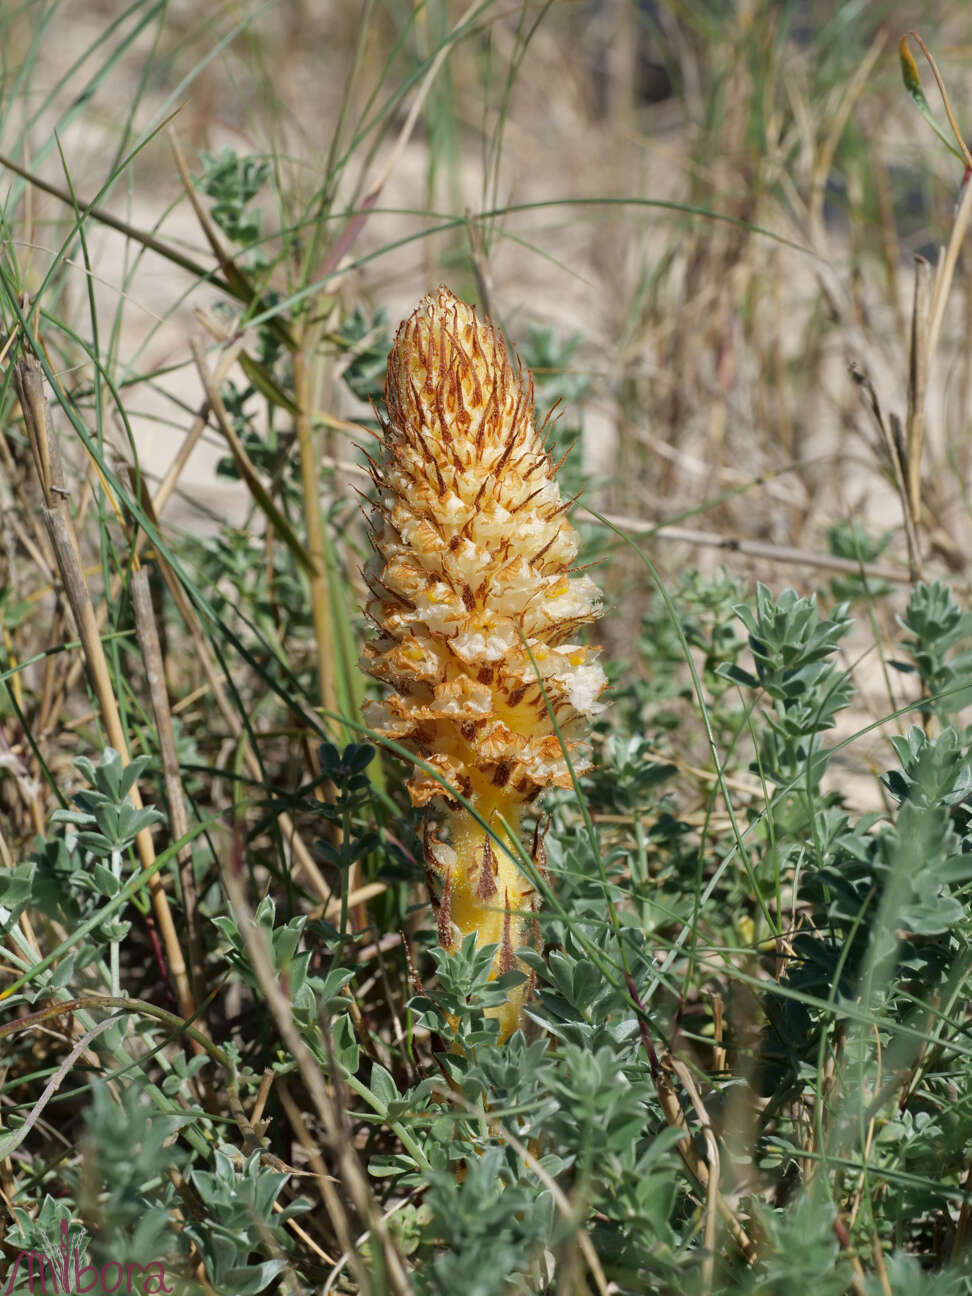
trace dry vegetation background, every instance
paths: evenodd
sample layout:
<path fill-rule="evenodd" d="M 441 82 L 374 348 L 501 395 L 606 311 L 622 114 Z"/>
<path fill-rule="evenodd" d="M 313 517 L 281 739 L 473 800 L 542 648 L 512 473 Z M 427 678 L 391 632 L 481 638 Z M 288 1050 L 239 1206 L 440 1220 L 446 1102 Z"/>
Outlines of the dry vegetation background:
<path fill-rule="evenodd" d="M 377 205 L 332 290 L 403 316 L 427 286 L 444 277 L 482 298 L 515 338 L 532 321 L 584 336 L 574 367 L 591 378 L 585 460 L 613 481 L 610 503 L 653 521 L 769 473 L 784 477 L 748 493 L 739 516 L 724 508 L 712 522 L 746 521 L 739 533 L 782 543 L 819 545 L 823 528 L 842 517 L 894 525 L 896 507 L 870 450 L 872 435 L 845 366 L 851 357 L 868 369 L 888 405 L 902 407 L 913 253 L 929 255 L 946 236 L 961 175 L 921 122 L 901 88 L 896 38 L 914 25 L 934 41 L 960 121 L 967 98 L 963 54 L 972 21 L 958 6 L 574 3 L 492 6 L 444 63 L 404 149 L 398 134 L 410 97 L 343 169 L 340 196 L 363 195 L 393 161 Z M 8 9 L 4 57 L 11 80 L 40 34 L 40 55 L 28 99 L 7 109 L 3 136 L 38 173 L 63 186 L 65 168 L 82 199 L 104 181 L 134 94 L 142 93 L 136 128 L 168 114 L 194 173 L 199 149 L 275 156 L 281 186 L 292 205 L 318 187 L 337 124 L 386 99 L 461 17 L 457 6 L 425 5 L 415 18 L 402 6 L 317 3 L 271 5 L 220 51 L 216 44 L 247 13 L 243 7 L 169 4 L 161 28 L 151 23 L 80 106 L 78 91 L 127 25 L 117 4 L 60 5 L 56 21 L 37 22 L 48 6 L 28 3 Z M 133 372 L 172 369 L 154 396 L 200 397 L 187 348 L 198 302 L 190 278 L 148 253 L 132 274 L 133 244 L 92 224 L 91 251 L 100 303 L 112 313 L 126 297 L 120 355 Z M 961 471 L 941 472 L 950 451 L 961 469 L 968 380 L 962 279 L 930 397 L 928 477 L 937 519 L 962 550 Z M 206 257 L 164 133 L 150 142 L 100 207 Z M 47 269 L 64 212 L 57 200 L 34 192 L 19 233 L 36 282 Z M 172 429 L 137 411 L 132 419 L 151 464 L 165 466 Z M 772 232 L 797 248 L 727 222 L 637 204 L 683 203 Z M 673 82 L 670 98 L 647 103 L 644 82 L 660 67 Z M 363 20 L 367 31 L 351 103 L 345 85 Z M 436 216 L 470 216 L 469 226 L 435 234 Z M 50 131 L 70 106 L 72 123 L 60 130 L 61 164 Z M 469 244 L 478 252 L 485 285 L 470 278 Z M 88 287 L 79 266 L 71 290 L 80 308 Z M 268 208 L 267 234 L 287 213 Z M 24 140 L 22 114 L 39 109 Z M 478 212 L 514 208 L 478 222 Z"/>
<path fill-rule="evenodd" d="M 475 7 L 471 35 L 449 47 L 409 134 L 402 133 L 418 84 L 357 144 L 353 135 L 463 20 L 457 5 L 345 4 L 310 0 L 256 9 L 171 3 L 86 91 L 91 76 L 144 11 L 103 4 L 49 6 L 8 6 L 3 47 L 8 85 L 35 58 L 27 96 L 6 106 L 2 150 L 62 188 L 67 174 L 82 200 L 101 188 L 137 94 L 136 131 L 165 115 L 194 173 L 200 149 L 273 157 L 275 199 L 264 197 L 266 235 L 289 223 L 320 184 L 340 121 L 338 192 L 327 229 L 342 229 L 341 214 L 385 181 L 330 290 L 335 321 L 351 304 L 386 309 L 393 324 L 438 280 L 487 307 L 515 340 L 534 323 L 580 339 L 569 369 L 589 382 L 583 400 L 583 461 L 596 486 L 589 497 L 611 514 L 653 525 L 676 517 L 696 532 L 825 554 L 827 528 L 844 519 L 894 534 L 884 562 L 905 571 L 900 505 L 887 455 L 847 362 L 869 374 L 884 409 L 905 415 L 914 253 L 932 258 L 946 238 L 961 177 L 957 163 L 937 144 L 902 90 L 896 45 L 900 33 L 917 25 L 935 45 L 960 122 L 969 115 L 965 61 L 972 21 L 960 5 L 640 4 L 617 0 Z M 143 469 L 156 477 L 166 471 L 202 393 L 188 343 L 217 295 L 123 235 L 89 223 L 94 292 L 103 318 L 111 321 Z M 967 582 L 971 298 L 961 265 L 927 394 L 922 561 L 925 573 L 944 570 L 960 589 Z M 206 262 L 207 252 L 164 130 L 151 140 L 98 206 Z M 166 525 L 201 531 L 249 516 L 245 487 L 213 478 L 224 447 L 208 432 L 183 473 Z M 28 289 L 45 275 L 65 224 L 65 204 L 34 189 L 17 208 L 17 253 Z M 604 629 L 611 648 L 629 643 L 639 614 L 629 559 L 620 553 L 610 576 L 615 607 Z M 731 557 L 734 572 L 807 589 L 821 570 L 782 554 Z M 654 548 L 663 572 L 712 566 L 719 554 L 659 536 Z M 363 412 L 338 379 L 342 358 L 334 357 L 321 392 L 329 414 L 353 418 Z M 86 275 L 76 257 L 63 287 L 65 309 L 87 311 Z M 888 694 L 878 671 L 864 677 L 863 699 L 886 707 Z M 286 268 L 277 266 L 270 284 L 285 291 Z"/>

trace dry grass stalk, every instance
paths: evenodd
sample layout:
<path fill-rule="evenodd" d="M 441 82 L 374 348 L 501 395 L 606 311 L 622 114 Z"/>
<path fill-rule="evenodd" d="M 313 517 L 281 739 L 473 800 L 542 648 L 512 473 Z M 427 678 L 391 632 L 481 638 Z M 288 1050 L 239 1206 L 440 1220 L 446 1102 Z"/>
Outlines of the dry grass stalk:
<path fill-rule="evenodd" d="M 906 474 L 907 504 L 913 526 L 916 530 L 921 520 L 921 458 L 925 434 L 924 412 L 929 360 L 929 308 L 931 288 L 931 267 L 923 257 L 915 257 L 915 277 L 911 326 L 906 422 Z"/>
<path fill-rule="evenodd" d="M 909 501 L 907 481 L 907 451 L 899 417 L 893 411 L 886 422 L 875 388 L 868 375 L 855 363 L 851 362 L 848 367 L 850 375 L 859 388 L 871 414 L 879 434 L 878 453 L 886 460 L 896 487 L 901 506 L 908 554 L 908 582 L 912 583 L 920 577 L 920 551 L 917 530 Z"/>
<path fill-rule="evenodd" d="M 211 412 L 208 401 L 204 401 L 150 502 L 151 508 L 150 517 L 155 521 L 161 516 L 185 469 L 191 454 L 206 429 Z M 218 389 L 236 362 L 245 340 L 241 337 L 231 341 L 221 356 L 213 374 L 213 381 Z M 112 576 L 109 596 L 95 609 L 99 630 L 105 625 L 109 605 L 120 595 L 123 578 L 121 573 Z M 84 667 L 83 659 L 76 659 L 69 668 L 58 692 L 60 698 L 70 696 Z M 147 538 L 143 531 L 133 539 L 136 558 L 144 549 Z M 54 714 L 56 709 L 52 700 L 45 699 L 46 704 L 39 726 L 44 729 L 46 716 Z M 140 503 L 147 511 L 149 502 L 144 496 Z"/>
<path fill-rule="evenodd" d="M 883 580 L 904 584 L 910 584 L 912 579 L 907 572 L 890 566 L 857 562 L 850 559 L 767 542 L 743 539 L 700 530 L 613 514 L 603 514 L 603 519 L 620 530 L 634 534 L 646 533 L 660 538 L 702 547 L 711 547 L 792 565 L 805 565 L 826 570 L 862 576 L 876 581 Z"/>
<path fill-rule="evenodd" d="M 708 1156 L 704 1232 L 705 1255 L 701 1267 L 702 1290 L 711 1291 L 714 1277 L 719 1209 L 720 1205 L 720 1157 L 717 1138 L 708 1112 L 694 1083 L 688 1067 L 675 1057 L 667 1054 L 665 1061 L 678 1077 L 689 1096 L 703 1132 Z"/>
<path fill-rule="evenodd" d="M 299 454 L 308 550 L 312 568 L 309 577 L 317 659 L 320 701 L 325 712 L 335 716 L 340 711 L 334 674 L 335 656 L 325 549 L 324 523 L 321 512 L 317 449 L 312 420 L 307 356 L 299 348 L 293 356 L 295 394 L 298 411 L 295 421 Z"/>
<path fill-rule="evenodd" d="M 101 639 L 97 620 L 86 583 L 57 444 L 50 418 L 41 366 L 34 355 L 24 354 L 14 365 L 14 381 L 43 496 L 43 515 L 65 592 L 73 614 L 108 741 L 125 763 L 129 762 L 128 748 Z M 181 1012 L 188 1018 L 194 1010 L 186 965 L 161 878 L 153 872 L 149 882 L 150 893 Z M 151 835 L 147 828 L 140 831 L 134 841 L 143 869 L 151 869 L 156 859 Z M 143 805 L 137 784 L 130 789 L 130 799 L 137 809 Z"/>
<path fill-rule="evenodd" d="M 159 571 L 191 637 L 196 658 L 206 677 L 209 688 L 235 742 L 241 746 L 242 759 L 249 775 L 256 781 L 264 780 L 264 772 L 258 756 L 248 739 L 241 716 L 228 697 L 213 659 L 200 618 L 171 568 L 160 553 L 157 557 Z M 328 903 L 328 915 L 339 911 L 340 901 L 333 902 L 333 890 L 325 879 L 290 815 L 281 810 L 276 816 L 280 833 L 291 850 L 295 868 L 319 898 Z"/>
<path fill-rule="evenodd" d="M 366 1177 L 347 1133 L 346 1116 L 338 1090 L 340 1069 L 332 1052 L 330 1059 L 331 1087 L 326 1083 L 319 1066 L 297 1028 L 289 1001 L 281 988 L 263 932 L 256 923 L 245 897 L 242 880 L 231 866 L 222 868 L 224 885 L 259 984 L 282 1041 L 295 1062 L 324 1131 L 326 1146 L 335 1160 L 338 1176 L 348 1202 L 373 1236 L 383 1258 L 388 1291 L 395 1296 L 411 1296 L 412 1288 L 401 1256 L 379 1212 Z M 317 1174 L 317 1180 L 342 1250 L 349 1252 L 361 1293 L 368 1294 L 374 1289 L 354 1244 L 352 1222 L 341 1194 L 335 1191 L 330 1176 Z M 326 1027 L 322 1033 L 326 1049 L 332 1048 Z"/>
<path fill-rule="evenodd" d="M 130 586 L 138 640 L 145 667 L 149 692 L 159 738 L 163 775 L 169 809 L 169 825 L 172 836 L 177 840 L 189 835 L 189 825 L 165 679 L 165 666 L 150 595 L 147 567 L 142 566 L 133 574 Z M 192 846 L 188 843 L 177 853 L 190 956 L 192 987 L 188 1004 L 180 1006 L 188 1018 L 195 1010 L 193 1000 L 197 1003 L 206 998 L 205 951 L 199 927 L 198 900 L 195 883 Z M 200 1045 L 193 1043 L 198 1052 Z"/>
<path fill-rule="evenodd" d="M 190 344 L 197 370 L 205 391 L 208 403 L 219 430 L 225 438 L 238 471 L 267 520 L 287 546 L 305 572 L 313 575 L 314 567 L 312 559 L 281 513 L 261 479 L 230 419 L 218 387 L 206 362 L 203 346 L 199 339 L 192 338 Z"/>
<path fill-rule="evenodd" d="M 706 1194 L 707 1203 L 712 1202 L 716 1211 L 723 1216 L 735 1241 L 748 1263 L 753 1264 L 758 1258 L 758 1248 L 718 1188 L 718 1155 L 714 1167 L 714 1173 L 710 1173 L 710 1163 L 698 1155 L 691 1140 L 688 1124 L 680 1101 L 671 1082 L 670 1073 L 677 1074 L 697 1112 L 705 1110 L 691 1075 L 685 1066 L 666 1053 L 660 1060 L 654 1075 L 656 1090 L 663 1113 L 671 1126 L 685 1131 L 686 1137 L 679 1142 L 678 1150 L 684 1164 Z M 711 1157 L 712 1149 L 708 1143 L 709 1135 L 706 1131 L 707 1145 Z"/>

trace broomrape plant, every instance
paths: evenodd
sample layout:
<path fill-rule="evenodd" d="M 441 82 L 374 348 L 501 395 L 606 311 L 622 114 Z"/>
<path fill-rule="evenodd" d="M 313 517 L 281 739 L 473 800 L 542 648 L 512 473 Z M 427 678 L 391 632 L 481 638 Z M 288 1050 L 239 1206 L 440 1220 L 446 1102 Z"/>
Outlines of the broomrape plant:
<path fill-rule="evenodd" d="M 514 950 L 539 941 L 535 890 L 517 866 L 515 841 L 524 811 L 546 787 L 571 787 L 571 774 L 589 769 L 583 735 L 607 681 L 592 649 L 575 642 L 578 629 L 599 614 L 599 592 L 590 577 L 570 574 L 579 544 L 534 417 L 533 380 L 488 321 L 441 286 L 400 326 L 388 359 L 382 460 L 371 465 L 378 496 L 370 522 L 375 552 L 367 567 L 368 613 L 381 635 L 365 648 L 365 669 L 394 689 L 384 702 L 370 704 L 365 718 L 375 732 L 400 742 L 434 772 L 418 767 L 407 784 L 413 805 L 427 807 L 424 834 L 427 876 L 438 911 L 438 939 L 444 949 L 455 950 L 472 933 L 479 945 L 496 944 L 491 976 L 527 970 Z M 530 983 L 523 979 L 496 1010 L 502 1040 L 516 1030 Z M 542 837 L 533 832 L 533 863 L 543 871 Z M 489 833 L 459 801 L 460 795 L 489 827 Z"/>

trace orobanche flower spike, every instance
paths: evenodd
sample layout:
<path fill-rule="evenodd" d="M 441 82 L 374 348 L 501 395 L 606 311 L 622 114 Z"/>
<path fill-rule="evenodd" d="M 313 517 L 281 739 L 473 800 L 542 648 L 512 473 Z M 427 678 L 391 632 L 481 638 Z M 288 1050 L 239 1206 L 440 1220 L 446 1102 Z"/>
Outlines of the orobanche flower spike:
<path fill-rule="evenodd" d="M 383 457 L 372 469 L 379 496 L 371 520 L 375 552 L 364 573 L 373 596 L 367 609 L 381 636 L 365 648 L 365 668 L 395 690 L 382 704 L 370 703 L 365 718 L 371 728 L 409 748 L 441 777 L 417 767 L 408 785 L 413 804 L 426 807 L 426 864 L 437 912 L 440 945 L 453 950 L 473 931 L 479 944 L 497 943 L 492 975 L 522 967 L 515 949 L 539 944 L 535 892 L 519 868 L 503 823 L 518 833 L 522 813 L 544 788 L 572 786 L 562 738 L 576 773 L 588 769 L 583 737 L 607 681 L 592 649 L 575 642 L 577 631 L 599 613 L 599 590 L 588 576 L 570 574 L 579 545 L 534 418 L 533 383 L 487 321 L 442 286 L 400 326 L 388 360 Z M 517 985 L 497 1014 L 503 1039 L 516 1029 L 530 984 Z M 492 839 L 451 794 L 458 790 L 492 829 Z M 534 832 L 533 859 L 542 870 L 542 844 Z"/>

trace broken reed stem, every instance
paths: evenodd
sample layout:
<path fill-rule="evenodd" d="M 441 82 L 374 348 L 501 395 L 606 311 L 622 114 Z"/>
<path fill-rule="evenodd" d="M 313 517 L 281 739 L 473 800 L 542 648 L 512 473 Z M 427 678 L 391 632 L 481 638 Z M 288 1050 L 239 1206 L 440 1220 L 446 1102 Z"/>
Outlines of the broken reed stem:
<path fill-rule="evenodd" d="M 83 572 L 79 546 L 68 505 L 68 496 L 44 387 L 43 371 L 36 357 L 26 353 L 14 363 L 14 381 L 44 501 L 43 518 L 53 548 L 64 591 L 71 608 L 108 740 L 126 765 L 130 758 L 96 617 Z M 149 890 L 182 1015 L 192 1017 L 194 1006 L 184 958 L 161 879 L 157 873 L 149 879 Z M 155 862 L 155 853 L 150 831 L 146 827 L 136 835 L 135 844 L 142 867 L 148 871 Z M 136 809 L 143 805 L 137 784 L 128 793 Z"/>

